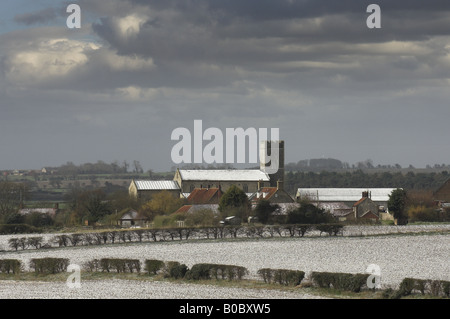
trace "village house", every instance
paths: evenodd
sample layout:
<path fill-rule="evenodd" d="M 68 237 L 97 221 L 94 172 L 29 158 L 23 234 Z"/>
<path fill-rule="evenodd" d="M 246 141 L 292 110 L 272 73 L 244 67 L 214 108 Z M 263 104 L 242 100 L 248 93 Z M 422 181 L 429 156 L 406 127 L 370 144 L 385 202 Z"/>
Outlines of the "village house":
<path fill-rule="evenodd" d="M 139 214 L 136 210 L 130 209 L 126 209 L 121 212 L 121 216 L 118 221 L 118 225 L 122 227 L 142 227 L 146 226 L 148 222 L 148 218 Z"/>
<path fill-rule="evenodd" d="M 449 203 L 450 201 L 450 179 L 447 179 L 447 181 L 433 193 L 433 197 L 436 202 L 441 203 Z"/>
<path fill-rule="evenodd" d="M 369 198 L 369 192 L 366 191 L 362 193 L 362 198 L 353 205 L 354 220 L 367 219 L 369 219 L 373 221 L 377 221 L 380 219 L 379 214 L 379 206 L 375 203 Z"/>
<path fill-rule="evenodd" d="M 206 204 L 219 204 L 220 199 L 223 194 L 223 193 L 220 186 L 219 188 L 196 188 L 191 192 L 187 198 L 187 202 L 191 205 Z"/>
<path fill-rule="evenodd" d="M 252 203 L 256 203 L 260 200 L 267 200 L 272 203 L 293 203 L 296 201 L 284 190 L 282 181 L 277 181 L 277 187 L 263 187 L 261 181 L 258 185 L 258 190 L 253 194 L 249 198 Z"/>

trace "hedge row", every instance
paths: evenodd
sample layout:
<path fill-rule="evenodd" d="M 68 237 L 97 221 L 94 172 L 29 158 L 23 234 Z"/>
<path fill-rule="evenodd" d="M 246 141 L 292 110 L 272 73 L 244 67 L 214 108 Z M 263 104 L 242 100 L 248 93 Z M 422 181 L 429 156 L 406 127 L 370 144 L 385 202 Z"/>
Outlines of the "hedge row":
<path fill-rule="evenodd" d="M 409 295 L 415 291 L 419 292 L 423 295 L 428 294 L 435 296 L 443 296 L 450 297 L 450 281 L 432 280 L 427 280 L 411 278 L 404 278 L 400 285 L 399 289 L 397 293 L 397 297 Z"/>
<path fill-rule="evenodd" d="M 265 283 L 271 283 L 273 282 L 288 286 L 295 286 L 299 285 L 305 276 L 305 272 L 296 270 L 280 269 L 276 269 L 264 268 L 258 270 L 258 275 L 263 279 Z"/>
<path fill-rule="evenodd" d="M 45 245 L 43 242 L 43 237 L 19 238 L 10 238 L 8 243 L 10 248 L 14 250 L 25 249 L 32 247 L 36 249 L 43 248 L 51 248 L 53 244 L 61 247 L 85 245 L 96 245 L 132 242 L 153 241 L 182 240 L 186 240 L 193 237 L 200 239 L 242 238 L 240 237 L 255 238 L 286 237 L 303 237 L 307 233 L 314 230 L 320 231 L 320 234 L 325 233 L 331 236 L 336 236 L 342 232 L 343 224 L 320 224 L 316 225 L 304 224 L 293 224 L 291 225 L 261 226 L 225 226 L 203 227 L 192 227 L 151 229 L 119 230 L 114 230 L 90 233 L 80 233 L 57 235 L 53 237 Z"/>
<path fill-rule="evenodd" d="M 2 259 L 4 260 L 0 260 L 0 273 L 11 273 L 16 274 L 20 272 L 22 268 L 22 264 L 21 261 L 13 259 Z"/>
<path fill-rule="evenodd" d="M 322 288 L 332 288 L 340 290 L 355 292 L 360 292 L 363 287 L 367 284 L 367 279 L 369 276 L 369 274 L 355 274 L 343 273 L 321 272 L 312 272 L 311 277 L 312 282 L 316 285 Z"/>
<path fill-rule="evenodd" d="M 244 276 L 248 274 L 248 270 L 243 266 L 203 263 L 196 264 L 190 269 L 184 264 L 174 261 L 165 262 L 161 260 L 149 259 L 144 261 L 146 273 L 150 275 L 161 273 L 167 278 L 194 280 L 209 280 L 213 279 L 242 280 Z M 385 298 L 399 298 L 418 292 L 438 297 L 450 297 L 450 281 L 417 279 L 413 278 L 404 278 L 397 290 L 388 289 L 383 294 Z M 367 284 L 368 274 L 358 274 L 323 272 L 311 272 L 311 280 L 313 285 L 323 288 L 331 288 L 359 293 Z M 141 273 L 141 262 L 136 259 L 125 259 L 103 258 L 89 261 L 84 264 L 84 269 L 91 272 L 97 271 L 108 272 L 115 271 L 119 273 L 134 272 Z M 262 268 L 257 271 L 258 275 L 267 283 L 276 283 L 288 286 L 298 286 L 305 277 L 305 272 L 297 270 Z M 63 258 L 39 258 L 30 260 L 30 269 L 41 274 L 53 274 L 66 272 L 69 265 L 69 259 Z M 0 259 L 0 273 L 11 273 L 16 274 L 22 271 L 22 262 L 14 259 Z"/>
<path fill-rule="evenodd" d="M 203 263 L 195 264 L 186 274 L 185 278 L 189 280 L 209 280 L 213 278 L 216 279 L 226 279 L 230 281 L 235 280 L 242 280 L 244 276 L 248 274 L 248 271 L 245 267 L 233 265 L 215 264 Z"/>
<path fill-rule="evenodd" d="M 84 269 L 85 269 L 91 272 L 96 271 L 109 272 L 114 271 L 118 273 L 124 273 L 128 272 L 133 273 L 135 270 L 138 274 L 141 269 L 140 261 L 136 259 L 128 259 L 106 258 L 96 259 L 89 261 L 84 264 Z"/>
<path fill-rule="evenodd" d="M 65 258 L 40 258 L 38 259 L 31 259 L 30 262 L 30 268 L 34 270 L 36 273 L 49 274 L 54 274 L 64 272 L 66 272 L 69 265 L 69 259 Z"/>
<path fill-rule="evenodd" d="M 213 278 L 218 279 L 237 280 L 241 280 L 248 272 L 246 268 L 241 266 L 217 264 L 205 264 L 207 263 L 196 264 L 190 269 L 184 264 L 174 261 L 165 261 L 153 259 L 148 259 L 144 261 L 144 271 L 149 275 L 163 274 L 163 277 L 179 279 L 184 278 L 190 280 L 208 280 Z M 103 259 L 99 260 L 95 259 L 84 264 L 84 269 L 91 272 L 96 271 L 110 272 L 111 270 L 115 270 L 118 272 L 134 272 L 132 271 L 140 272 L 140 264 L 139 260 L 125 259 Z"/>

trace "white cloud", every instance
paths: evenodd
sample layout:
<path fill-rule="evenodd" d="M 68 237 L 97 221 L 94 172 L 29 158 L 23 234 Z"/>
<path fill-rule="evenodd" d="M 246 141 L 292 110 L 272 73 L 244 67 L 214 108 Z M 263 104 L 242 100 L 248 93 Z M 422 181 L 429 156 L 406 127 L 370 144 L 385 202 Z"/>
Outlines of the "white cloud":
<path fill-rule="evenodd" d="M 146 20 L 146 18 L 137 14 L 133 14 L 122 18 L 115 19 L 113 25 L 117 34 L 118 34 L 123 38 L 127 38 L 135 36 L 139 33 L 142 25 Z"/>
<path fill-rule="evenodd" d="M 99 49 L 99 47 L 93 43 L 63 38 L 59 39 L 51 39 L 39 41 L 38 43 L 32 43 L 27 49 L 23 49 L 12 53 L 6 58 L 6 78 L 12 84 L 21 85 L 32 85 L 41 81 L 56 80 L 65 76 L 86 64 L 88 61 L 88 52 Z"/>

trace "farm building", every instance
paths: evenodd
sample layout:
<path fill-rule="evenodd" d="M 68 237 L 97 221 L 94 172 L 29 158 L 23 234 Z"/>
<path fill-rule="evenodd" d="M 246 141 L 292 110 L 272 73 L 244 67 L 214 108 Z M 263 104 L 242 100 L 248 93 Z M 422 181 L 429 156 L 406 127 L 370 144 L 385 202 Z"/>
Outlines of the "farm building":
<path fill-rule="evenodd" d="M 259 170 L 252 170 L 248 169 L 244 170 L 177 170 L 174 177 L 174 181 L 176 181 L 180 188 L 182 193 L 190 193 L 196 188 L 220 188 L 225 192 L 231 185 L 235 185 L 240 188 L 246 193 L 253 193 L 257 191 L 258 187 L 258 182 L 266 183 L 268 186 L 270 183 L 269 175 Z"/>
<path fill-rule="evenodd" d="M 150 199 L 153 195 L 162 191 L 166 191 L 170 193 L 175 197 L 180 197 L 180 188 L 175 181 L 165 180 L 160 181 L 144 180 L 135 180 L 133 179 L 129 187 L 129 192 L 130 196 L 137 198 L 143 198 Z"/>
<path fill-rule="evenodd" d="M 387 208 L 387 204 L 390 195 L 395 188 L 298 188 L 296 195 L 297 200 L 308 199 L 313 202 L 317 203 L 332 202 L 342 202 L 352 207 L 354 203 L 360 200 L 362 192 L 368 192 L 368 198 L 383 208 Z"/>
<path fill-rule="evenodd" d="M 127 209 L 123 211 L 122 212 L 121 216 L 118 221 L 118 225 L 122 227 L 141 226 L 145 226 L 149 219 L 141 215 L 135 210 L 129 209 Z"/>

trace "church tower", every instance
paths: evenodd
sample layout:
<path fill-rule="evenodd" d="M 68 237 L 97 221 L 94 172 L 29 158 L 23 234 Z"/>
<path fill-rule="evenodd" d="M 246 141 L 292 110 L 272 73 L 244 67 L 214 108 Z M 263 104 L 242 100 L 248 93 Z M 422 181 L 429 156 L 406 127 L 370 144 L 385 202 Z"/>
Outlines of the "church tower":
<path fill-rule="evenodd" d="M 284 151 L 284 140 L 277 141 L 260 141 L 260 170 L 268 174 L 270 179 L 270 186 L 275 187 L 283 185 L 285 172 L 284 165 L 285 156 Z M 273 170 L 278 166 L 278 170 Z"/>

